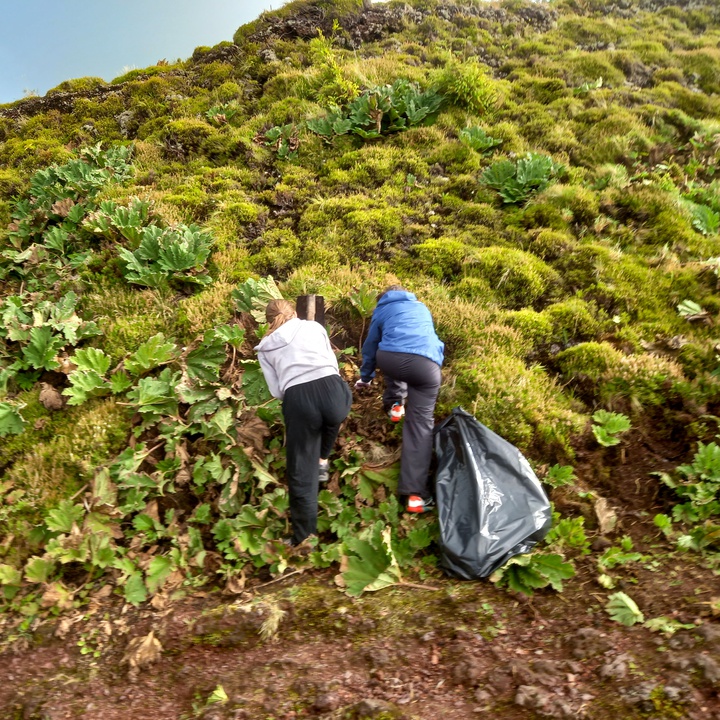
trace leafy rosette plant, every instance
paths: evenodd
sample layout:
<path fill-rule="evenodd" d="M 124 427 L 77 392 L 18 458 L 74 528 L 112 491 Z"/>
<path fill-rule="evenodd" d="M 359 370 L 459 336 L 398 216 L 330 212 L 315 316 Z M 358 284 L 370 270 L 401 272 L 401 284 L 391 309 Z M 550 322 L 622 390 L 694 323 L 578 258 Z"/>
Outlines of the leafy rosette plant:
<path fill-rule="evenodd" d="M 158 287 L 166 283 L 189 283 L 204 286 L 211 282 L 211 277 L 203 272 L 212 246 L 212 236 L 194 225 L 163 229 L 156 226 L 151 225 L 144 228 L 138 248 L 133 251 L 121 247 L 118 252 L 125 264 L 124 275 L 128 282 L 148 287 Z"/>

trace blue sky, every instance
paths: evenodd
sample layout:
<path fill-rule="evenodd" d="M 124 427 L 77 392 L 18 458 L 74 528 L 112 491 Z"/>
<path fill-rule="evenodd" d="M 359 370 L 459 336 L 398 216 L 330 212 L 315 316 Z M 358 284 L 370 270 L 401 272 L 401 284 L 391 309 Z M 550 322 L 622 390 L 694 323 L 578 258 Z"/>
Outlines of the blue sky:
<path fill-rule="evenodd" d="M 230 40 L 238 27 L 256 18 L 262 11 L 281 7 L 286 0 L 143 0 L 1 0 L 2 21 L 0 28 L 0 104 L 22 98 L 28 90 L 43 95 L 64 80 L 88 76 L 100 77 L 108 81 L 122 74 L 126 69 L 147 67 L 162 59 L 170 61 L 189 58 L 196 46 L 216 44 L 223 40 Z"/>

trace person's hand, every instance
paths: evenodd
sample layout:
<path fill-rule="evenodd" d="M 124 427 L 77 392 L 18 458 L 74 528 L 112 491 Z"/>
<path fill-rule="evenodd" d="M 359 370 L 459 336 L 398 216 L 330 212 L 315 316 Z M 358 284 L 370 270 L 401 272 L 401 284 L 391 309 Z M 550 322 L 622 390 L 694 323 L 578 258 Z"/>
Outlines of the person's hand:
<path fill-rule="evenodd" d="M 354 387 L 357 390 L 363 390 L 367 389 L 371 387 L 371 381 L 366 382 L 361 378 L 355 382 Z"/>

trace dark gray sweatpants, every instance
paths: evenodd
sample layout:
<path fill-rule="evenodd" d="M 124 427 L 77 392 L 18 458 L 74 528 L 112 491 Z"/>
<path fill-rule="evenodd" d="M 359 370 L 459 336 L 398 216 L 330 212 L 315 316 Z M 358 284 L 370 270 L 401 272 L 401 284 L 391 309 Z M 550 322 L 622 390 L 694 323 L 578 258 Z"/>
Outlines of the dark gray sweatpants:
<path fill-rule="evenodd" d="M 402 439 L 401 468 L 398 490 L 399 495 L 419 495 L 427 499 L 432 495 L 428 476 L 432 454 L 432 443 L 434 424 L 434 409 L 441 382 L 441 370 L 439 365 L 429 359 L 419 355 L 377 350 L 376 365 L 383 373 L 385 380 L 384 405 L 388 410 L 394 402 L 405 401 L 405 416 Z"/>
<path fill-rule="evenodd" d="M 319 459 L 328 457 L 334 446 L 341 424 L 348 415 L 352 402 L 352 394 L 346 382 L 337 374 L 289 387 L 284 394 L 282 406 L 286 429 L 286 458 L 293 543 L 298 544 L 311 534 L 317 533 L 319 474 Z"/>

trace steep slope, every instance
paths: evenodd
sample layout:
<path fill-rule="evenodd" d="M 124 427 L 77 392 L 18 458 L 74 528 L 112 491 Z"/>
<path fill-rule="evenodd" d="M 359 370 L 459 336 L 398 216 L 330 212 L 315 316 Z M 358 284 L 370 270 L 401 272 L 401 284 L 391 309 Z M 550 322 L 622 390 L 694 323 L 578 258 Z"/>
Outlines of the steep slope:
<path fill-rule="evenodd" d="M 715 175 L 720 149 L 720 12 L 713 2 L 454 3 L 418 0 L 380 4 L 296 1 L 237 30 L 233 42 L 196 50 L 186 62 L 135 70 L 109 83 L 93 78 L 69 80 L 45 96 L 0 106 L 0 443 L 3 615 L 7 638 L 42 626 L 49 614 L 85 606 L 101 587 L 109 587 L 115 602 L 160 608 L 201 586 L 250 587 L 291 569 L 325 568 L 372 553 L 383 570 L 396 558 L 405 577 L 443 583 L 431 554 L 438 529 L 432 521 L 403 518 L 393 495 L 399 433 L 384 424 L 376 395 L 359 396 L 341 441 L 330 489 L 322 494 L 321 541 L 308 556 L 291 556 L 277 540 L 286 530 L 280 406 L 269 399 L 251 349 L 263 329 L 253 315 L 278 288 L 288 298 L 311 292 L 326 296 L 331 334 L 348 380 L 355 373 L 359 345 L 378 290 L 399 280 L 430 306 L 449 353 L 437 416 L 460 404 L 529 455 L 559 511 L 555 530 L 527 566 L 513 566 L 496 581 L 520 592 L 562 584 L 553 567 L 594 585 L 593 610 L 600 612 L 611 594 L 626 589 L 647 616 L 703 622 L 717 610 L 715 598 L 698 608 L 692 592 L 719 592 L 715 578 L 720 450 L 714 444 L 718 413 L 717 344 L 720 187 Z M 646 565 L 674 569 L 678 552 L 687 552 L 687 596 L 661 595 Z M 575 616 L 587 605 L 577 578 L 568 580 Z M 553 618 L 559 600 L 547 590 L 542 611 Z M 391 549 L 381 539 L 385 526 L 393 528 Z"/>

